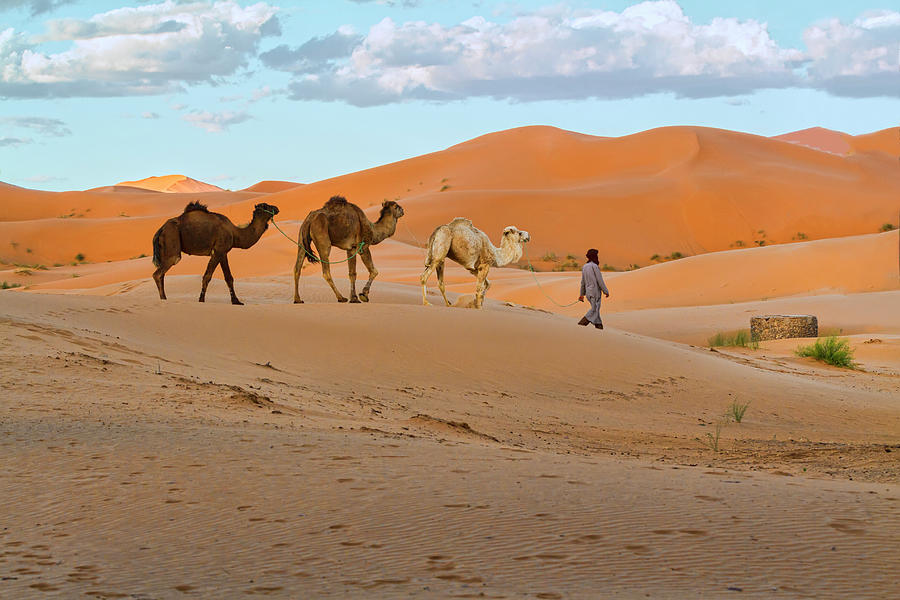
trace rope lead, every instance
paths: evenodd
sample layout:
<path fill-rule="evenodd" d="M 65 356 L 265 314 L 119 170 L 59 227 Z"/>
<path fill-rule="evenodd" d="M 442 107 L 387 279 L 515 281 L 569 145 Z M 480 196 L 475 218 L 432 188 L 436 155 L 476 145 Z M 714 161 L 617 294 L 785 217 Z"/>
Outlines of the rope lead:
<path fill-rule="evenodd" d="M 570 307 L 576 304 L 578 300 L 572 302 L 567 304 L 561 304 L 557 302 L 544 291 L 538 279 L 535 274 L 535 270 L 527 254 L 527 242 L 523 245 L 523 249 L 528 266 L 538 288 L 545 297 L 557 306 L 563 308 Z"/>
<path fill-rule="evenodd" d="M 271 221 L 273 226 L 286 238 L 304 251 L 310 259 L 315 260 L 328 264 L 339 264 L 348 261 L 360 253 L 365 245 L 364 241 L 359 242 L 359 243 L 353 254 L 350 255 L 345 259 L 337 261 L 330 261 L 322 257 L 318 257 L 303 245 L 285 233 L 277 224 L 274 219 L 274 213 L 269 211 L 265 211 L 272 215 Z"/>

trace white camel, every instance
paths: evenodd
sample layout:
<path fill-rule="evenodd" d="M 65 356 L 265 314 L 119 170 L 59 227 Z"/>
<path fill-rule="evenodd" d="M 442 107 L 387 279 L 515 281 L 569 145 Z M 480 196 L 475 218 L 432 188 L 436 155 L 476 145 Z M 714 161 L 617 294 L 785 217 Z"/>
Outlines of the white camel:
<path fill-rule="evenodd" d="M 486 279 L 491 266 L 501 267 L 519 260 L 523 253 L 523 244 L 530 240 L 529 233 L 510 226 L 504 228 L 499 249 L 494 247 L 486 234 L 474 226 L 469 219 L 457 217 L 450 223 L 437 227 L 428 240 L 428 251 L 425 264 L 426 268 L 421 277 L 423 300 L 424 305 L 430 304 L 426 298 L 426 283 L 432 272 L 436 271 L 440 291 L 447 306 L 451 305 L 446 296 L 444 281 L 444 262 L 447 257 L 465 268 L 476 277 L 477 282 L 474 308 L 482 308 L 485 293 L 491 283 Z"/>

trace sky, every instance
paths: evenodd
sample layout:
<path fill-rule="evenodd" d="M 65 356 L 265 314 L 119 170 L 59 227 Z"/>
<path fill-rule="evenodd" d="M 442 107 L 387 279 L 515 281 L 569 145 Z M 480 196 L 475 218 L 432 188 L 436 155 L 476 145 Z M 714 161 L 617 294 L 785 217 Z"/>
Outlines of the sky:
<path fill-rule="evenodd" d="M 820 125 L 855 135 L 900 125 L 900 0 L 655 0 L 640 2 L 620 0 L 435 0 L 183 1 L 0 0 L 0 182 L 53 191 L 85 189 L 156 175 L 182 174 L 229 189 L 240 189 L 265 179 L 311 182 L 439 150 L 486 133 L 526 125 L 549 125 L 593 135 L 618 136 L 669 125 L 709 126 L 769 136 Z"/>

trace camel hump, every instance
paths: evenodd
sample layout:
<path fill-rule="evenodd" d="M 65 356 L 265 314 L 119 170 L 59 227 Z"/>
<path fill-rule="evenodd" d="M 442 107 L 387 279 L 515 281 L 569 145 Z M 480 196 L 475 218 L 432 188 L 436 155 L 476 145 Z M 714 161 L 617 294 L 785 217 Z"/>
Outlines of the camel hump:
<path fill-rule="evenodd" d="M 326 208 L 339 208 L 344 206 L 348 204 L 347 198 L 339 195 L 335 195 L 328 200 L 325 205 Z"/>
<path fill-rule="evenodd" d="M 185 210 L 184 208 L 184 213 L 195 211 L 209 212 L 207 206 L 203 204 L 198 201 L 194 201 L 186 205 Z"/>
<path fill-rule="evenodd" d="M 468 225 L 472 226 L 473 224 L 471 220 L 467 218 L 461 217 L 456 217 L 451 221 L 450 225 Z"/>

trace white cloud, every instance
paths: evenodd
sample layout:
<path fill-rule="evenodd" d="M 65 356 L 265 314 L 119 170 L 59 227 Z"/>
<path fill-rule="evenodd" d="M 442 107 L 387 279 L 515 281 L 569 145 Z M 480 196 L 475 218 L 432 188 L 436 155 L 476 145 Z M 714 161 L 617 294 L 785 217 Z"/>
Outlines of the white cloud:
<path fill-rule="evenodd" d="M 675 0 L 654 0 L 631 5 L 620 12 L 596 9 L 575 9 L 561 3 L 531 12 L 519 11 L 503 22 L 477 16 L 453 26 L 418 21 L 398 23 L 387 17 L 362 36 L 347 28 L 312 39 L 297 47 L 279 46 L 259 57 L 266 66 L 294 74 L 289 89 L 294 100 L 338 100 L 362 107 L 411 100 L 451 101 L 475 96 L 523 101 L 596 98 L 627 98 L 665 91 L 683 97 L 735 97 L 766 88 L 815 87 L 840 95 L 900 95 L 900 13 L 889 11 L 867 12 L 848 25 L 834 19 L 808 28 L 804 37 L 809 50 L 781 47 L 770 35 L 766 22 L 718 17 L 706 23 L 694 23 Z"/>
<path fill-rule="evenodd" d="M 804 34 L 804 41 L 808 49 L 809 64 L 808 73 L 812 85 L 823 88 L 837 95 L 854 96 L 900 96 L 900 13 L 891 11 L 870 11 L 863 14 L 848 25 L 836 19 L 821 22 L 807 29 Z"/>
<path fill-rule="evenodd" d="M 158 113 L 146 111 L 141 114 L 141 117 L 145 119 L 159 119 L 160 115 Z"/>
<path fill-rule="evenodd" d="M 30 138 L 22 138 L 2 137 L 0 140 L 0 147 L 16 147 L 32 143 L 34 141 Z"/>
<path fill-rule="evenodd" d="M 704 25 L 693 24 L 674 0 L 640 2 L 620 12 L 597 10 L 577 10 L 556 6 L 522 15 L 502 24 L 478 16 L 452 27 L 422 22 L 397 23 L 388 18 L 373 26 L 366 36 L 345 51 L 342 59 L 331 56 L 317 64 L 302 51 L 310 42 L 294 50 L 284 47 L 269 55 L 269 66 L 296 73 L 291 89 L 295 99 L 341 100 L 358 105 L 380 104 L 411 99 L 450 100 L 474 96 L 486 96 L 520 101 L 595 97 L 615 99 L 668 90 L 682 96 L 697 97 L 740 94 L 767 87 L 781 87 L 798 83 L 793 69 L 802 56 L 798 50 L 780 48 L 771 37 L 764 22 L 719 17 Z M 331 38 L 318 38 L 320 44 Z"/>
<path fill-rule="evenodd" d="M 0 123 L 4 124 L 9 127 L 28 129 L 35 131 L 41 135 L 57 137 L 72 135 L 72 133 L 64 121 L 57 119 L 41 117 L 4 117 L 0 119 Z"/>
<path fill-rule="evenodd" d="M 244 122 L 252 118 L 248 113 L 242 111 L 238 112 L 226 111 L 219 113 L 215 113 L 195 110 L 181 117 L 193 126 L 203 129 L 209 132 L 222 132 L 232 125 Z"/>
<path fill-rule="evenodd" d="M 278 35 L 280 31 L 275 8 L 264 3 L 243 7 L 234 0 L 180 4 L 170 0 L 164 3 L 116 9 L 85 20 L 68 19 L 48 21 L 46 34 L 29 41 L 11 28 L 0 32 L 0 97 L 112 96 L 165 93 L 179 90 L 186 84 L 213 82 L 236 73 L 256 54 L 260 40 L 267 35 Z M 44 52 L 40 44 L 44 41 L 71 42 L 70 48 L 57 52 Z"/>
<path fill-rule="evenodd" d="M 60 6 L 74 2 L 76 0 L 0 0 L 0 11 L 27 7 L 33 16 L 52 11 Z"/>

